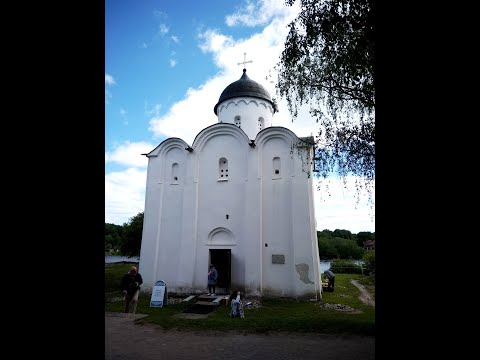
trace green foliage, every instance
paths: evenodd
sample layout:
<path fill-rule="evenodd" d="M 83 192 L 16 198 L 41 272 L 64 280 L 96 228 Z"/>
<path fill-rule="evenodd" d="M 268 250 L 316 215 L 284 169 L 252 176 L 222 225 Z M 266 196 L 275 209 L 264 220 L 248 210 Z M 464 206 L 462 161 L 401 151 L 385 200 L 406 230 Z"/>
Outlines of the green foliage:
<path fill-rule="evenodd" d="M 222 305 L 215 311 L 201 321 L 181 318 L 176 316 L 184 311 L 185 307 L 183 304 L 170 304 L 161 308 L 150 308 L 151 293 L 140 293 L 137 313 L 150 315 L 138 322 L 150 322 L 158 325 L 165 329 L 171 329 L 201 331 L 234 331 L 264 333 L 281 331 L 305 333 L 353 334 L 375 336 L 375 308 L 364 304 L 359 299 L 359 290 L 351 283 L 351 279 L 361 280 L 365 278 L 360 275 L 338 274 L 336 278 L 334 293 L 323 293 L 323 302 L 314 302 L 283 299 L 260 299 L 261 305 L 259 309 L 245 309 L 245 319 L 231 319 L 226 316 L 229 309 Z M 123 312 L 124 304 L 122 300 L 115 301 L 111 300 L 122 296 L 118 287 L 121 276 L 128 271 L 130 264 L 114 264 L 105 272 L 106 294 L 105 311 L 118 312 Z M 321 303 L 330 303 L 347 305 L 359 311 L 351 312 L 341 312 L 321 307 Z M 107 293 L 107 289 L 113 291 Z"/>
<path fill-rule="evenodd" d="M 362 265 L 356 263 L 352 260 L 343 260 L 337 259 L 339 260 L 333 260 L 330 264 L 330 268 L 333 273 L 338 274 L 362 274 L 363 272 Z"/>
<path fill-rule="evenodd" d="M 336 238 L 337 247 L 340 257 L 341 258 L 346 258 L 361 259 L 365 250 L 357 245 L 355 241 L 351 240 L 344 239 L 340 239 Z"/>
<path fill-rule="evenodd" d="M 319 238 L 318 241 L 319 255 L 321 259 L 326 259 L 337 258 L 339 257 L 339 253 L 335 245 L 335 241 L 330 238 Z"/>
<path fill-rule="evenodd" d="M 317 231 L 317 237 L 318 239 L 323 238 L 332 238 L 333 236 L 333 232 L 327 229 L 322 230 L 324 231 Z"/>
<path fill-rule="evenodd" d="M 352 239 L 352 234 L 349 230 L 345 230 L 335 229 L 332 236 L 345 239 Z"/>
<path fill-rule="evenodd" d="M 137 256 L 140 254 L 141 242 L 142 238 L 143 226 L 144 213 L 140 212 L 135 216 L 130 219 L 129 222 L 123 225 L 123 232 L 121 248 L 120 249 L 122 254 L 128 256 Z"/>
<path fill-rule="evenodd" d="M 120 249 L 122 242 L 123 230 L 123 226 L 114 224 L 106 223 L 105 224 L 105 251 L 110 250 L 116 250 Z"/>
<path fill-rule="evenodd" d="M 356 236 L 357 245 L 363 247 L 363 242 L 369 240 L 375 240 L 375 233 L 369 232 L 359 232 Z"/>
<path fill-rule="evenodd" d="M 356 244 L 355 240 L 351 240 L 343 238 L 335 237 L 331 238 L 327 237 L 319 237 L 317 232 L 318 245 L 319 249 L 319 255 L 321 259 L 344 258 L 361 259 L 365 250 Z"/>
<path fill-rule="evenodd" d="M 357 239 L 362 240 L 360 241 L 375 240 L 375 232 L 359 232 L 357 235 Z"/>
<path fill-rule="evenodd" d="M 370 272 L 374 274 L 375 272 L 375 250 L 366 250 L 364 254 L 362 259 L 365 263 L 368 268 L 369 268 Z"/>
<path fill-rule="evenodd" d="M 308 103 L 311 115 L 320 126 L 320 138 L 315 156 L 318 175 L 325 178 L 334 172 L 344 178 L 348 175 L 354 175 L 359 179 L 355 184 L 358 197 L 363 189 L 368 193 L 370 203 L 373 204 L 372 190 L 375 177 L 375 76 L 374 72 L 375 48 L 374 0 L 300 0 L 301 12 L 289 25 L 289 31 L 279 63 L 277 64 L 278 74 L 277 93 L 286 99 L 289 110 L 294 120 L 298 115 L 299 109 Z M 287 0 L 286 5 L 292 5 L 296 0 Z"/>

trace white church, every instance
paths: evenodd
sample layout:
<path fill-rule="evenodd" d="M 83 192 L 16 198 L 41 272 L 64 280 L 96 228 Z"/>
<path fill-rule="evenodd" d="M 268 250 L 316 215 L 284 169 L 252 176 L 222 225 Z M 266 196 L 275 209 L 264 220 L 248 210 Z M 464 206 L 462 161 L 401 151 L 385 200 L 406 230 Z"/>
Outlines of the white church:
<path fill-rule="evenodd" d="M 296 298 L 321 300 L 322 288 L 316 230 L 312 176 L 313 137 L 299 137 L 288 128 L 271 125 L 277 107 L 263 86 L 249 78 L 244 68 L 243 75 L 224 89 L 213 109 L 219 121 L 199 132 L 191 145 L 176 137 L 168 138 L 147 154 L 148 161 L 143 230 L 139 266 L 144 281 L 143 290 L 151 292 L 156 281 L 162 280 L 167 284 L 167 292 L 186 295 L 207 293 L 207 275 L 210 264 L 214 264 L 219 274 L 216 293 L 226 293 L 237 288 L 251 296 Z"/>

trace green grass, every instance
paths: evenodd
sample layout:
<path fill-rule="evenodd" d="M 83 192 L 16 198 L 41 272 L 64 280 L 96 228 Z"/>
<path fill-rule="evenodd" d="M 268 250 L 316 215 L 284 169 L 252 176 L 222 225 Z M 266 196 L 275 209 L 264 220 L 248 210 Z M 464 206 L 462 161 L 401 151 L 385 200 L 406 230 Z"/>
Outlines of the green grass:
<path fill-rule="evenodd" d="M 206 318 L 198 319 L 183 319 L 174 316 L 183 312 L 185 308 L 183 304 L 168 305 L 161 308 L 150 308 L 150 295 L 141 293 L 136 313 L 148 314 L 150 316 L 138 321 L 155 323 L 165 329 L 189 330 L 198 331 L 232 331 L 266 333 L 273 332 L 298 332 L 344 334 L 375 335 L 375 308 L 364 304 L 358 299 L 360 292 L 349 280 L 354 279 L 366 286 L 374 299 L 374 278 L 357 274 L 336 274 L 335 292 L 323 292 L 323 302 L 316 302 L 298 301 L 286 299 L 261 299 L 261 309 L 245 309 L 245 319 L 226 317 L 229 309 L 222 305 Z M 119 289 L 120 278 L 130 269 L 131 264 L 115 264 L 106 266 L 105 273 L 105 298 L 110 299 L 123 297 Z M 338 304 L 347 305 L 356 310 L 352 312 L 342 312 L 321 307 L 322 303 Z M 123 312 L 124 301 L 109 302 L 105 301 L 105 311 L 114 312 Z"/>

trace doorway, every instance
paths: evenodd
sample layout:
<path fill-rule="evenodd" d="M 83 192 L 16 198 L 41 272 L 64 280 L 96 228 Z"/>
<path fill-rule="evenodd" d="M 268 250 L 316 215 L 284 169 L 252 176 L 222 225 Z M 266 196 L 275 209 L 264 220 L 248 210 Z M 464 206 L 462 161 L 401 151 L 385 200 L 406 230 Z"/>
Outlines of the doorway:
<path fill-rule="evenodd" d="M 210 264 L 214 264 L 215 268 L 217 269 L 218 275 L 217 283 L 216 288 L 224 290 L 225 294 L 229 294 L 231 290 L 231 249 L 209 249 L 210 257 Z"/>

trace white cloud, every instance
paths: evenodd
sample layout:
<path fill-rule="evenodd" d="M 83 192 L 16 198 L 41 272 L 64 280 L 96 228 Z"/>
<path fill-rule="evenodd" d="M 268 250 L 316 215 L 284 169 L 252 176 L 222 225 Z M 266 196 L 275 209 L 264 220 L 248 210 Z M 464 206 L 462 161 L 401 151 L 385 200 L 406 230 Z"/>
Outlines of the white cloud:
<path fill-rule="evenodd" d="M 179 39 L 178 36 L 172 35 L 171 38 L 173 42 L 178 43 L 179 43 Z"/>
<path fill-rule="evenodd" d="M 174 59 L 170 59 L 169 61 L 170 67 L 175 67 L 177 63 L 178 62 Z"/>
<path fill-rule="evenodd" d="M 148 104 L 145 100 L 144 110 L 146 115 L 149 116 L 158 117 L 161 108 L 161 104 L 156 104 L 150 109 L 148 109 Z"/>
<path fill-rule="evenodd" d="M 124 124 L 127 125 L 128 125 L 127 112 L 125 109 L 121 108 L 120 109 L 119 113 L 121 118 L 122 118 Z"/>
<path fill-rule="evenodd" d="M 226 16 L 225 21 L 228 26 L 244 25 L 250 27 L 252 27 L 265 24 L 273 18 L 278 17 L 283 17 L 287 14 L 292 11 L 292 7 L 296 12 L 298 8 L 297 2 L 291 7 L 286 6 L 283 1 L 273 0 L 262 0 L 258 1 L 246 0 L 242 6 L 233 14 Z"/>
<path fill-rule="evenodd" d="M 109 103 L 108 99 L 112 97 L 112 96 L 109 90 L 108 92 L 107 86 L 112 86 L 116 84 L 115 80 L 114 80 L 113 76 L 109 75 L 110 74 L 105 73 L 105 103 L 108 104 L 110 104 Z"/>
<path fill-rule="evenodd" d="M 153 150 L 157 146 L 146 142 L 126 142 L 117 146 L 113 151 L 105 153 L 105 163 L 115 163 L 128 167 L 127 170 L 107 173 L 105 177 L 105 222 L 122 225 L 130 220 L 130 218 L 145 210 L 144 209 L 146 178 L 146 168 L 148 164 L 148 159 L 143 154 L 147 153 Z"/>
<path fill-rule="evenodd" d="M 162 36 L 168 33 L 169 32 L 169 28 L 165 23 L 164 25 L 163 23 L 159 25 L 159 34 Z"/>
<path fill-rule="evenodd" d="M 314 197 L 316 224 L 317 230 L 321 231 L 325 229 L 333 231 L 336 229 L 345 229 L 355 233 L 364 231 L 375 232 L 375 207 L 369 204 L 367 192 L 361 192 L 360 197 L 357 198 L 354 184 L 355 180 L 352 176 L 347 178 L 347 186 L 345 187 L 342 181 L 335 178 L 330 178 L 327 180 L 322 180 L 322 186 L 320 190 L 316 190 L 321 181 L 314 179 Z M 372 195 L 375 202 L 375 194 L 373 190 Z"/>
<path fill-rule="evenodd" d="M 105 103 L 108 104 L 109 104 L 109 103 L 108 99 L 112 97 L 111 93 L 106 89 L 105 90 Z"/>
<path fill-rule="evenodd" d="M 157 17 L 163 19 L 165 19 L 169 16 L 166 13 L 159 10 L 156 10 L 155 8 L 153 15 L 154 13 L 154 17 Z"/>
<path fill-rule="evenodd" d="M 110 74 L 105 73 L 105 85 L 112 85 L 116 84 L 115 80 L 114 80 L 113 76 L 109 75 Z"/>
<path fill-rule="evenodd" d="M 225 48 L 225 47 L 229 47 L 234 46 L 235 42 L 233 38 L 219 33 L 217 30 L 209 29 L 204 32 L 198 35 L 199 39 L 202 41 L 199 45 L 200 49 L 205 53 L 210 52 L 218 52 Z"/>
<path fill-rule="evenodd" d="M 209 29 L 198 35 L 200 41 L 199 46 L 204 53 L 211 53 L 215 63 L 220 69 L 219 73 L 197 88 L 189 88 L 184 98 L 173 105 L 165 115 L 151 117 L 149 130 L 151 130 L 157 138 L 164 137 L 179 137 L 191 144 L 198 133 L 204 128 L 213 124 L 218 121 L 213 109 L 221 93 L 228 85 L 241 77 L 243 67 L 237 64 L 243 61 L 245 51 L 248 60 L 253 60 L 251 64 L 247 65 L 247 74 L 251 79 L 263 84 L 273 97 L 275 92 L 274 84 L 265 79 L 270 73 L 275 80 L 277 76 L 272 71 L 281 53 L 288 30 L 285 25 L 294 18 L 295 12 L 290 12 L 286 17 L 277 19 L 273 21 L 259 33 L 249 38 L 236 41 L 232 37 L 222 34 L 217 30 Z M 316 123 L 306 114 L 301 116 L 292 123 L 285 102 L 279 101 L 279 112 L 274 117 L 274 125 L 287 127 L 293 131 L 299 136 L 307 136 L 318 133 Z M 182 127 L 177 126 L 181 123 Z"/>
<path fill-rule="evenodd" d="M 149 48 L 148 47 L 147 43 L 143 42 L 142 43 L 140 46 L 140 48 L 147 49 L 145 48 Z"/>
<path fill-rule="evenodd" d="M 105 222 L 122 225 L 130 220 L 134 216 L 144 211 L 146 179 L 146 170 L 141 170 L 134 168 L 130 168 L 124 171 L 106 174 L 105 179 Z"/>
<path fill-rule="evenodd" d="M 142 156 L 142 154 L 147 153 L 153 150 L 158 144 L 154 145 L 146 142 L 130 142 L 128 141 L 122 144 L 117 145 L 113 151 L 107 152 L 105 154 L 105 163 L 111 162 L 130 167 L 135 167 L 146 168 L 148 164 L 148 160 L 146 156 Z"/>

